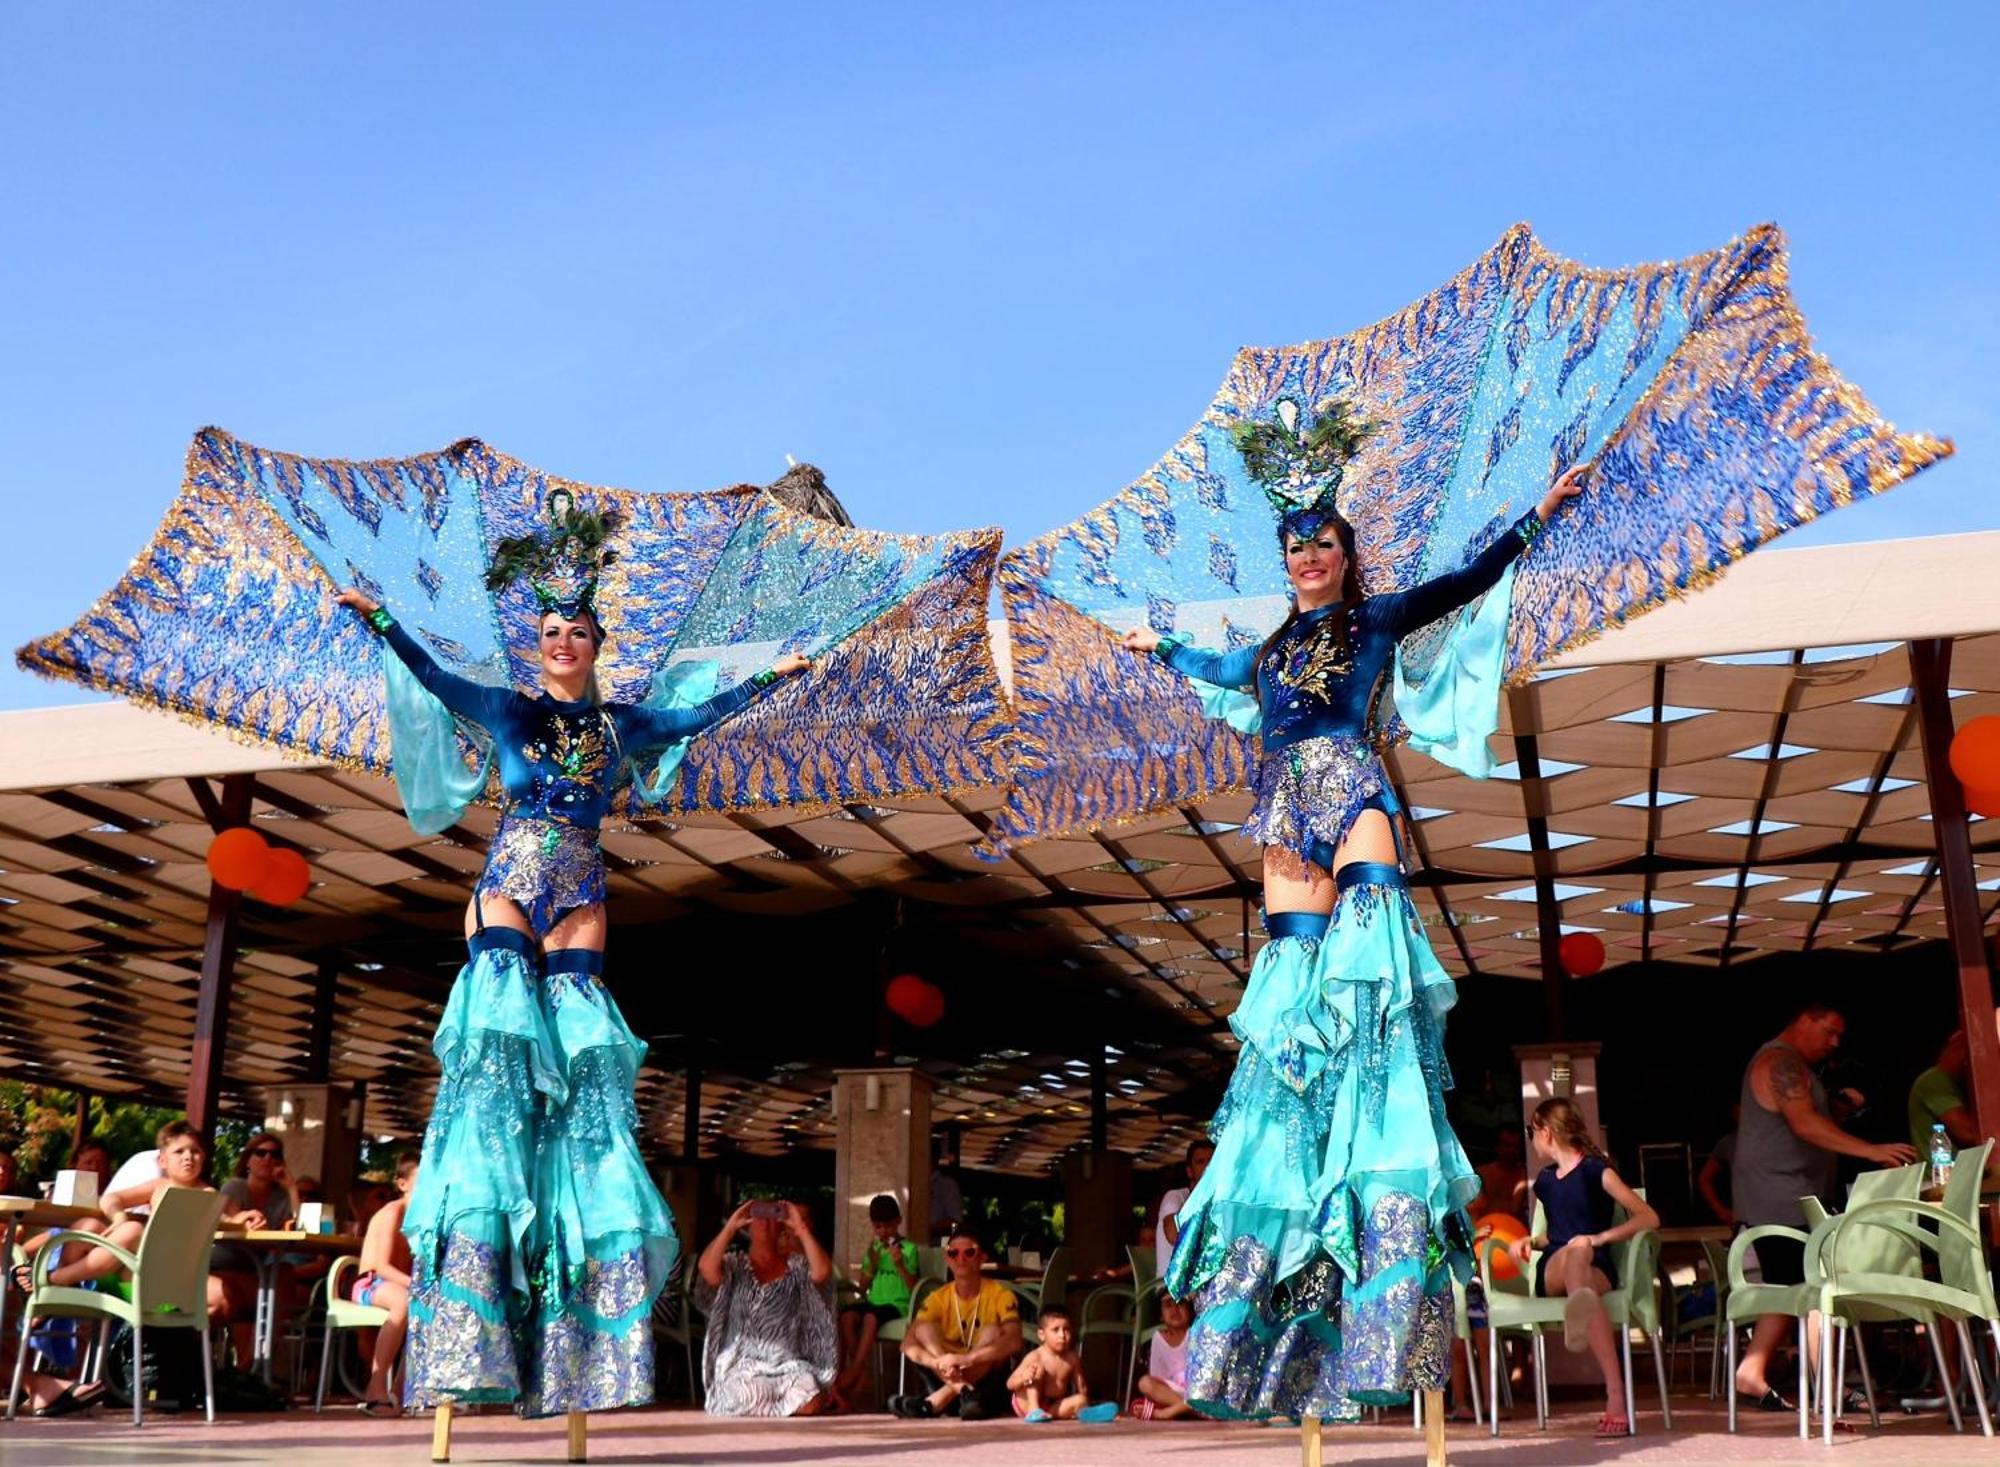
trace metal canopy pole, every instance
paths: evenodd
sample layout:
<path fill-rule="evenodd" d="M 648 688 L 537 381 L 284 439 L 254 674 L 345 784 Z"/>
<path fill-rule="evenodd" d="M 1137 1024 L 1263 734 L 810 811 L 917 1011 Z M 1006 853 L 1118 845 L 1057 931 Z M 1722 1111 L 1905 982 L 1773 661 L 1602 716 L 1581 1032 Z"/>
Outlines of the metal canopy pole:
<path fill-rule="evenodd" d="M 1963 791 L 1949 764 L 1949 750 L 1954 731 L 1948 681 L 1953 644 L 1947 639 L 1921 639 L 1910 642 L 1910 662 L 1919 718 L 1920 740 L 1942 884 L 1948 936 L 1957 970 L 1960 1020 L 1966 1031 L 1972 1104 L 1980 1130 L 1991 1136 L 2000 1126 L 2000 1032 L 1996 1032 L 1994 997 L 1987 958 Z"/>
<path fill-rule="evenodd" d="M 217 1102 L 224 1071 L 227 1030 L 242 898 L 241 894 L 211 881 L 200 981 L 187 1084 L 186 1111 L 188 1122 L 199 1134 L 204 1150 L 212 1154 Z M 234 774 L 223 777 L 221 796 L 211 820 L 219 830 L 248 824 L 255 793 L 254 775 Z"/>

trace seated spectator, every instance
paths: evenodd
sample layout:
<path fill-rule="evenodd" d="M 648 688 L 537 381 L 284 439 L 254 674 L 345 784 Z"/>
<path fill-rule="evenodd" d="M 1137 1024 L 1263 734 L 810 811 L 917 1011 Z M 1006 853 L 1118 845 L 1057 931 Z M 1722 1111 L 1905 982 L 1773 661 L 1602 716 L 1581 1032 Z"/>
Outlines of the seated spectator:
<path fill-rule="evenodd" d="M 108 1387 L 102 1380 L 86 1383 L 50 1373 L 25 1369 L 21 1382 L 21 1405 L 37 1418 L 53 1418 L 81 1412 L 98 1404 L 106 1395 Z M 18 1334 L 10 1328 L 5 1339 L 0 1341 L 0 1370 L 11 1381 L 16 1352 L 20 1343 Z"/>
<path fill-rule="evenodd" d="M 1184 1161 L 1186 1184 L 1167 1192 L 1160 1201 L 1155 1242 L 1155 1266 L 1160 1275 L 1164 1276 L 1179 1236 L 1178 1213 L 1195 1185 L 1199 1183 L 1215 1151 L 1213 1143 L 1204 1138 L 1191 1142 L 1186 1151 Z"/>
<path fill-rule="evenodd" d="M 1509 1127 L 1500 1131 L 1495 1139 L 1495 1158 L 1475 1169 L 1483 1189 L 1469 1208 L 1472 1217 L 1477 1218 L 1496 1213 L 1514 1217 L 1524 1222 L 1529 1219 L 1529 1181 L 1524 1164 L 1524 1149 L 1521 1131 Z"/>
<path fill-rule="evenodd" d="M 984 1248 L 979 1236 L 963 1223 L 947 1239 L 944 1255 L 951 1283 L 930 1293 L 912 1324 L 903 1347 L 904 1356 L 921 1371 L 930 1391 L 893 1396 L 889 1403 L 892 1414 L 908 1418 L 927 1418 L 954 1413 L 967 1420 L 1006 1415 L 1010 1408 L 1006 1367 L 1023 1349 L 1017 1295 L 1003 1283 L 983 1277 Z"/>
<path fill-rule="evenodd" d="M 864 1299 L 843 1309 L 839 1318 L 842 1370 L 833 1390 L 842 1407 L 865 1379 L 880 1326 L 903 1318 L 908 1309 L 918 1278 L 919 1258 L 916 1244 L 902 1236 L 902 1213 L 895 1197 L 883 1193 L 870 1200 L 869 1215 L 873 1236 L 859 1269 L 859 1283 Z"/>
<path fill-rule="evenodd" d="M 396 1200 L 376 1210 L 370 1220 L 359 1259 L 360 1268 L 351 1285 L 350 1297 L 354 1303 L 381 1308 L 389 1314 L 389 1320 L 376 1333 L 369 1378 L 360 1407 L 365 1415 L 397 1417 L 403 1412 L 390 1393 L 389 1378 L 402 1349 L 407 1326 L 412 1257 L 401 1230 L 409 1195 L 415 1184 L 420 1162 L 419 1154 L 405 1151 L 398 1158 L 395 1176 Z"/>
<path fill-rule="evenodd" d="M 1955 1149 L 1978 1145 L 1983 1138 L 1965 1096 L 1969 1058 L 1966 1033 L 1962 1028 L 1952 1034 L 1937 1057 L 1935 1065 L 1920 1074 L 1911 1087 L 1907 1101 L 1908 1123 L 1912 1144 L 1920 1158 L 1929 1158 L 1932 1126 L 1943 1125 Z"/>
<path fill-rule="evenodd" d="M 1201 1415 L 1185 1398 L 1187 1361 L 1186 1337 L 1194 1312 L 1186 1301 L 1163 1295 L 1159 1303 L 1160 1321 L 1150 1344 L 1147 1372 L 1136 1382 L 1136 1395 L 1128 1410 L 1137 1419 L 1174 1420 Z"/>
<path fill-rule="evenodd" d="M 1109 1401 L 1092 1406 L 1081 1358 L 1074 1341 L 1074 1320 L 1065 1304 L 1051 1301 L 1038 1314 L 1039 1346 L 1029 1351 L 1007 1380 L 1013 1412 L 1031 1424 L 1056 1420 L 1080 1420 L 1094 1423 L 1114 1420 L 1118 1407 Z"/>
<path fill-rule="evenodd" d="M 1742 1107 L 1732 1106 L 1732 1129 L 1717 1141 L 1698 1174 L 1696 1186 L 1699 1196 L 1719 1223 L 1733 1227 L 1736 1220 L 1731 1198 L 1731 1176 L 1735 1161 Z"/>
<path fill-rule="evenodd" d="M 298 1193 L 285 1164 L 282 1139 L 271 1132 L 253 1134 L 237 1162 L 235 1175 L 220 1188 L 235 1209 L 258 1213 L 264 1220 L 258 1226 L 275 1230 L 293 1227 L 297 1214 Z M 216 1245 L 211 1265 L 216 1277 L 220 1278 L 228 1300 L 233 1346 L 238 1363 L 245 1366 L 250 1361 L 258 1285 L 255 1261 L 245 1246 L 225 1243 Z M 288 1303 L 295 1290 L 292 1264 L 281 1265 L 279 1292 L 281 1302 Z"/>
<path fill-rule="evenodd" d="M 197 1131 L 184 1120 L 163 1125 L 157 1136 L 157 1165 L 164 1174 L 155 1180 L 108 1192 L 98 1204 L 107 1222 L 106 1241 L 128 1250 L 136 1250 L 144 1230 L 146 1216 L 162 1191 L 175 1186 L 214 1191 L 204 1178 L 206 1154 Z M 93 1247 L 80 1259 L 50 1269 L 47 1276 L 49 1283 L 66 1286 L 120 1274 L 122 1261 L 107 1248 Z M 211 1323 L 222 1323 L 229 1317 L 230 1305 L 220 1277 L 211 1272 L 207 1282 L 207 1308 Z M 237 1206 L 225 1196 L 222 1216 L 251 1229 L 265 1226 L 263 1214 Z"/>
<path fill-rule="evenodd" d="M 1510 1249 L 1518 1268 L 1528 1270 L 1530 1250 L 1541 1253 L 1535 1263 L 1540 1294 L 1566 1297 L 1563 1342 L 1571 1352 L 1591 1351 L 1600 1369 L 1607 1393 L 1607 1408 L 1596 1425 L 1599 1437 L 1625 1437 L 1628 1425 L 1623 1406 L 1623 1379 L 1614 1332 L 1599 1299 L 1616 1286 L 1616 1265 L 1611 1246 L 1658 1225 L 1658 1214 L 1621 1179 L 1590 1135 L 1580 1109 L 1564 1097 L 1543 1101 L 1533 1113 L 1532 1134 L 1537 1157 L 1547 1163 L 1534 1181 L 1533 1194 L 1543 1207 L 1545 1235 L 1517 1240 Z M 1612 1226 L 1616 1207 L 1626 1210 L 1626 1222 Z"/>
<path fill-rule="evenodd" d="M 95 1138 L 87 1138 L 73 1151 L 66 1169 L 95 1174 L 98 1185 L 98 1197 L 102 1197 L 107 1189 L 106 1183 L 113 1169 L 108 1147 Z M 67 1225 L 71 1230 L 96 1234 L 102 1232 L 107 1225 L 101 1215 L 85 1217 Z M 48 1232 L 41 1232 L 19 1244 L 23 1255 L 32 1259 L 47 1241 Z M 63 1245 L 71 1259 L 78 1257 L 82 1244 L 73 1242 Z"/>
<path fill-rule="evenodd" d="M 307 1175 L 296 1178 L 295 1192 L 298 1203 L 302 1205 L 307 1203 L 324 1202 L 324 1189 L 318 1177 Z"/>
<path fill-rule="evenodd" d="M 833 1315 L 823 1290 L 832 1276 L 832 1263 L 813 1235 L 802 1209 L 794 1202 L 748 1202 L 737 1208 L 702 1254 L 697 1269 L 705 1292 L 711 1292 L 702 1364 L 706 1411 L 712 1415 L 780 1417 L 819 1414 L 827 1408 L 839 1358 Z M 730 1246 L 738 1231 L 748 1229 L 748 1248 L 732 1251 Z"/>

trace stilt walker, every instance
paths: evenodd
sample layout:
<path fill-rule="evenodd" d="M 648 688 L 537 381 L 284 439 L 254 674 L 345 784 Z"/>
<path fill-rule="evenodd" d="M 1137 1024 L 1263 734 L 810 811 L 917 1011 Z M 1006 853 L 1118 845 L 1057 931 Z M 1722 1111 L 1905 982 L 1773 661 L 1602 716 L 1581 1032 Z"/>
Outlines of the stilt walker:
<path fill-rule="evenodd" d="M 448 673 L 388 610 L 357 589 L 339 596 L 382 637 L 398 786 L 419 828 L 442 829 L 486 786 L 486 769 L 469 770 L 460 755 L 459 731 L 499 764 L 506 805 L 466 914 L 469 959 L 455 983 L 433 1046 L 443 1071 L 404 1228 L 414 1255 L 405 1400 L 436 1409 L 432 1460 L 448 1461 L 455 1405 L 509 1403 L 524 1417 L 567 1416 L 568 1460 L 584 1461 L 588 1412 L 650 1402 L 654 1388 L 650 1310 L 680 1251 L 669 1212 L 645 1169 L 635 1138 L 634 1084 L 644 1052 L 605 987 L 605 886 L 598 828 L 621 784 L 650 763 L 653 789 L 664 789 L 688 740 L 749 703 L 760 690 L 810 665 L 798 654 L 699 704 L 684 700 L 685 679 L 646 705 L 602 701 L 593 668 L 606 635 L 592 602 L 616 517 L 579 511 L 562 490 L 550 495 L 548 531 L 500 542 L 488 578 L 489 590 L 524 580 L 535 592 L 543 690 L 533 697 Z"/>
<path fill-rule="evenodd" d="M 1127 634 L 1126 644 L 1200 684 L 1263 736 L 1253 809 L 1243 835 L 1263 845 L 1265 943 L 1230 1025 L 1242 1044 L 1237 1068 L 1211 1129 L 1216 1155 L 1180 1211 L 1180 1240 L 1163 1274 L 1168 1294 L 1198 1301 L 1189 1340 L 1188 1399 L 1211 1416 L 1299 1418 L 1307 1467 L 1321 1462 L 1321 1422 L 1356 1419 L 1364 1406 L 1402 1404 L 1422 1390 L 1426 1419 L 1441 1425 L 1453 1332 L 1453 1276 L 1469 1272 L 1470 1234 L 1462 1212 L 1480 1185 L 1445 1116 L 1442 1026 L 1456 990 L 1429 948 L 1402 869 L 1395 794 L 1377 753 L 1379 692 L 1401 639 L 1491 592 L 1550 517 L 1587 482 L 1581 467 L 1565 472 L 1534 511 L 1506 527 L 1463 568 L 1401 592 L 1362 596 L 1354 533 L 1334 502 L 1345 464 L 1372 428 L 1334 399 L 1312 413 L 1286 399 L 1269 418 L 1241 424 L 1233 435 L 1248 474 L 1273 500 L 1293 602 L 1289 616 L 1266 642 L 1218 655 L 1144 629 Z M 1430 1431 L 1431 1458 L 1442 1460 L 1442 1432 Z M 1493 659 L 1487 689 L 1497 699 L 1500 669 Z"/>

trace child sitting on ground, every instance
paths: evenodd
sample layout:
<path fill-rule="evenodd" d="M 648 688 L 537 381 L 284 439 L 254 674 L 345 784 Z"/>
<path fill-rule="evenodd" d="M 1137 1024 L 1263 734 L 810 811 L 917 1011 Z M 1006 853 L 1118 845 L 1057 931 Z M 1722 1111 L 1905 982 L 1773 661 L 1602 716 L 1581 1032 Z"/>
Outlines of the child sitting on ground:
<path fill-rule="evenodd" d="M 1074 1345 L 1074 1321 L 1066 1305 L 1051 1301 L 1040 1310 L 1037 1322 L 1041 1343 L 1026 1355 L 1007 1381 L 1015 1414 L 1034 1424 L 1053 1420 L 1110 1421 L 1118 1415 L 1115 1402 L 1091 1405 L 1081 1359 Z"/>
<path fill-rule="evenodd" d="M 896 1198 L 885 1193 L 870 1200 L 869 1218 L 874 1236 L 860 1265 L 859 1282 L 864 1300 L 844 1307 L 839 1317 L 841 1369 L 832 1390 L 836 1403 L 843 1407 L 865 1379 L 880 1326 L 905 1318 L 918 1276 L 919 1260 L 916 1244 L 901 1236 L 902 1215 Z"/>
<path fill-rule="evenodd" d="M 1151 1341 L 1147 1373 L 1137 1381 L 1135 1397 L 1128 1408 L 1136 1419 L 1171 1420 L 1198 1417 L 1199 1413 L 1185 1398 L 1187 1362 L 1186 1336 L 1192 1319 L 1192 1308 L 1188 1302 L 1163 1295 L 1159 1303 L 1160 1321 Z"/>

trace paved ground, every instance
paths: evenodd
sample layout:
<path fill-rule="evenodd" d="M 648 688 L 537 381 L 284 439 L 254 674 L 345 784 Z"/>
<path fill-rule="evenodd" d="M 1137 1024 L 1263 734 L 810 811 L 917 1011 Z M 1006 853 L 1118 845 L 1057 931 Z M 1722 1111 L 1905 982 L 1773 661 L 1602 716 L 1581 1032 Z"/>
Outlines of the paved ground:
<path fill-rule="evenodd" d="M 596 1463 L 654 1462 L 722 1467 L 846 1467 L 850 1464 L 908 1464 L 914 1467 L 1137 1467 L 1141 1463 L 1180 1467 L 1277 1467 L 1298 1461 L 1296 1434 L 1288 1429 L 1124 1421 L 1101 1427 L 952 1422 L 904 1423 L 877 1416 L 778 1422 L 720 1422 L 684 1409 L 639 1411 L 592 1418 L 590 1457 Z M 1840 1434 L 1831 1449 L 1795 1437 L 1795 1418 L 1747 1417 L 1745 1434 L 1730 1438 L 1720 1409 L 1697 1397 L 1676 1402 L 1675 1431 L 1662 1434 L 1657 1413 L 1642 1413 L 1640 1437 L 1602 1444 L 1590 1437 L 1596 1410 L 1572 1406 L 1543 1434 L 1511 1422 L 1498 1441 L 1467 1426 L 1451 1428 L 1452 1461 L 1482 1467 L 1581 1467 L 1586 1464 L 1734 1463 L 1836 1467 L 1977 1463 L 2000 1467 L 2000 1442 L 1952 1434 L 1942 1418 L 1885 1418 L 1882 1430 Z M 162 1417 L 135 1431 L 127 1418 L 95 1417 L 0 1425 L 0 1464 L 13 1467 L 109 1467 L 115 1464 L 279 1463 L 285 1467 L 428 1462 L 430 1421 L 375 1422 L 344 1409 L 316 1417 L 307 1409 L 279 1415 L 226 1417 L 209 1427 L 197 1417 Z M 459 1462 L 561 1463 L 563 1425 L 488 1414 L 459 1419 L 453 1458 Z M 1395 1426 L 1329 1429 L 1325 1460 L 1341 1467 L 1411 1467 L 1422 1462 L 1422 1444 L 1405 1421 Z"/>

